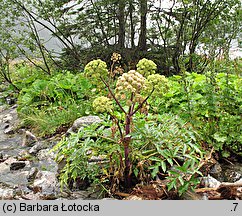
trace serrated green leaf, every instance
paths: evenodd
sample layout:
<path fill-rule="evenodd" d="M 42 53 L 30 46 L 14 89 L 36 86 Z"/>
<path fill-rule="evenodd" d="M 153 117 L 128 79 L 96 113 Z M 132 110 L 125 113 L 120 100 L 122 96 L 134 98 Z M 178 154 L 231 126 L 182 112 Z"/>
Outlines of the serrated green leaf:
<path fill-rule="evenodd" d="M 154 156 L 153 156 L 149 158 L 151 161 L 162 162 L 162 159 Z"/>
<path fill-rule="evenodd" d="M 181 185 L 184 185 L 184 181 L 182 177 L 183 176 L 178 176 L 178 180 L 180 181 Z"/>
<path fill-rule="evenodd" d="M 167 158 L 168 163 L 172 166 L 173 166 L 173 160 L 171 158 Z"/>
<path fill-rule="evenodd" d="M 169 174 L 175 175 L 176 176 L 181 175 L 179 173 L 173 170 L 169 170 L 169 172 L 168 170 Z"/>
<path fill-rule="evenodd" d="M 167 169 L 165 161 L 163 161 L 162 160 L 161 165 L 163 172 L 166 172 L 166 168 Z"/>
<path fill-rule="evenodd" d="M 136 167 L 133 172 L 134 172 L 135 177 L 139 177 L 138 176 L 139 171 Z"/>
<path fill-rule="evenodd" d="M 159 167 L 157 165 L 152 171 L 151 175 L 153 179 L 154 178 L 155 178 L 159 171 Z"/>

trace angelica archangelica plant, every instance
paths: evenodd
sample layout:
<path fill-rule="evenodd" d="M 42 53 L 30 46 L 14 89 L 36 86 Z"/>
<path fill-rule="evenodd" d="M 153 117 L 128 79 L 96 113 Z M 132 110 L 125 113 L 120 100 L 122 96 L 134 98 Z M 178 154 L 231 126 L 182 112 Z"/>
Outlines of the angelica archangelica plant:
<path fill-rule="evenodd" d="M 107 112 L 114 119 L 117 126 L 119 130 L 120 136 L 120 142 L 123 146 L 124 150 L 124 154 L 125 168 L 124 175 L 126 186 L 127 188 L 131 187 L 131 181 L 132 167 L 130 159 L 130 146 L 132 139 L 131 133 L 132 131 L 133 117 L 139 110 L 141 113 L 144 108 L 147 108 L 148 113 L 148 108 L 147 101 L 156 88 L 158 91 L 161 90 L 163 84 L 165 84 L 166 79 L 160 75 L 154 75 L 156 69 L 156 65 L 152 60 L 142 59 L 137 66 L 138 71 L 132 70 L 122 74 L 118 79 L 116 83 L 115 89 L 113 92 L 112 87 L 109 83 L 111 79 L 104 79 L 107 77 L 101 75 L 102 69 L 106 73 L 105 65 L 100 63 L 103 66 L 97 74 L 107 88 L 109 92 L 109 96 L 113 98 L 121 111 L 125 117 L 121 121 L 123 122 L 123 126 L 121 126 L 120 120 L 115 115 L 113 111 L 113 107 L 110 99 L 106 97 L 99 97 L 93 101 L 93 107 L 96 112 Z M 85 67 L 88 73 L 90 69 L 94 72 L 97 67 L 92 67 L 96 65 L 94 60 L 91 65 L 90 63 Z M 114 54 L 112 57 L 113 62 L 119 61 L 120 57 L 118 54 Z"/>

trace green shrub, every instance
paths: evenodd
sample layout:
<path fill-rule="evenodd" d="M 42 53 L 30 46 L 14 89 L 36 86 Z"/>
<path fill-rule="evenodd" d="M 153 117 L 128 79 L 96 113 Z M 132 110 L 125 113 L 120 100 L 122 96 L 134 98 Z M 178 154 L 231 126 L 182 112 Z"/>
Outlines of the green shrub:
<path fill-rule="evenodd" d="M 170 112 L 178 115 L 186 121 L 190 122 L 194 128 L 201 136 L 204 142 L 212 146 L 217 150 L 227 156 L 230 151 L 241 156 L 241 149 L 242 145 L 241 138 L 242 121 L 241 117 L 242 109 L 242 92 L 241 87 L 242 81 L 241 77 L 231 74 L 219 73 L 215 74 L 210 72 L 203 75 L 194 73 L 185 73 L 184 76 L 174 76 L 169 79 L 170 90 L 161 98 L 157 99 L 153 102 L 156 112 L 163 113 L 169 110 Z"/>
<path fill-rule="evenodd" d="M 106 137 L 103 133 L 103 129 L 98 133 L 94 130 L 90 132 L 90 126 L 83 130 L 79 131 L 78 135 L 73 134 L 59 143 L 55 149 L 58 153 L 56 161 L 63 160 L 63 154 L 67 162 L 60 177 L 62 183 L 68 186 L 68 182 L 74 180 L 78 177 L 83 179 L 91 175 L 91 180 L 98 179 L 106 179 L 109 183 L 110 190 L 113 191 L 120 186 L 122 181 L 126 189 L 130 189 L 133 183 L 153 180 L 162 173 L 168 175 L 169 183 L 168 189 L 175 189 L 179 188 L 180 195 L 189 188 L 196 185 L 195 179 L 196 175 L 201 174 L 199 171 L 199 164 L 202 153 L 197 144 L 191 129 L 187 129 L 180 119 L 165 115 L 148 115 L 147 100 L 155 93 L 154 98 L 164 95 L 168 88 L 168 80 L 163 76 L 155 74 L 155 65 L 151 60 L 144 59 L 139 62 L 138 67 L 142 73 L 148 76 L 147 79 L 138 72 L 134 70 L 122 74 L 118 79 L 116 83 L 116 87 L 114 92 L 105 77 L 100 77 L 100 72 L 93 70 L 108 89 L 111 99 L 102 96 L 95 99 L 93 105 L 96 112 L 106 112 L 111 117 L 113 124 L 111 128 L 111 133 Z M 93 176 L 88 160 L 97 155 L 104 157 L 109 162 L 99 170 L 96 166 L 92 168 L 99 171 Z M 83 157 L 85 161 L 75 155 L 79 150 L 84 154 L 90 154 Z M 86 66 L 95 65 L 97 60 L 91 62 Z M 116 103 L 116 107 L 112 106 L 111 98 Z M 78 171 L 77 167 L 82 165 L 83 169 Z M 141 114 L 146 112 L 147 116 Z M 147 108 L 145 112 L 143 108 Z M 68 155 L 64 154 L 68 151 Z"/>

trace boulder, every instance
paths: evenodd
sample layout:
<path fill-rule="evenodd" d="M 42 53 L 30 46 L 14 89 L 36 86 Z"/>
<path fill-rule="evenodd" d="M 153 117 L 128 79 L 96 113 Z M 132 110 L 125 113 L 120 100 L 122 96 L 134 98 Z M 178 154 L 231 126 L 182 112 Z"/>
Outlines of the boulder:
<path fill-rule="evenodd" d="M 31 185 L 32 189 L 35 193 L 40 192 L 43 196 L 50 197 L 54 198 L 57 194 L 60 191 L 56 191 L 58 190 L 57 183 L 58 182 L 56 177 L 55 173 L 47 171 L 39 171 L 36 176 L 32 186 Z"/>
<path fill-rule="evenodd" d="M 89 125 L 96 123 L 100 123 L 103 121 L 97 116 L 93 116 L 89 115 L 91 116 L 87 116 L 76 119 L 73 124 L 71 128 L 70 127 L 66 133 L 68 135 L 72 132 L 76 132 L 82 128 Z"/>
<path fill-rule="evenodd" d="M 23 146 L 34 146 L 32 145 L 38 142 L 38 141 L 37 137 L 32 133 L 30 131 L 22 129 L 21 130 L 20 128 L 19 133 L 23 135 L 22 147 Z"/>

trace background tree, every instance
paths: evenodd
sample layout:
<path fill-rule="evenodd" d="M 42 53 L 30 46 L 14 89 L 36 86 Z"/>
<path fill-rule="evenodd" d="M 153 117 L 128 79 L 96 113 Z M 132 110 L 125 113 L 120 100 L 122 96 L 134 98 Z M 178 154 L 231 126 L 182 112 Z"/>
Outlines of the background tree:
<path fill-rule="evenodd" d="M 41 58 L 45 64 L 39 65 L 45 73 L 50 74 L 52 65 L 73 70 L 78 70 L 89 61 L 95 58 L 100 58 L 109 61 L 112 52 L 117 51 L 123 55 L 123 63 L 134 65 L 141 57 L 147 57 L 154 60 L 163 74 L 180 73 L 181 63 L 185 66 L 186 70 L 202 72 L 207 65 L 210 59 L 223 49 L 229 50 L 232 39 L 236 38 L 240 30 L 240 18 L 241 4 L 239 0 L 220 1 L 200 0 L 173 0 L 168 2 L 155 0 L 124 0 L 120 1 L 114 0 L 78 0 L 74 1 L 66 0 L 59 1 L 53 0 L 46 1 L 42 0 L 24 0 L 2 1 L 3 9 L 2 18 L 7 17 L 8 23 L 2 22 L 2 29 L 7 29 L 11 39 L 11 43 L 17 47 L 20 53 L 30 61 L 35 58 Z M 50 49 L 47 42 L 41 35 L 42 28 L 49 33 L 51 39 L 55 39 L 61 47 L 58 53 Z M 6 31 L 1 31 L 0 35 L 4 35 Z M 14 33 L 18 27 L 20 31 Z"/>

